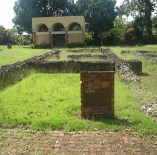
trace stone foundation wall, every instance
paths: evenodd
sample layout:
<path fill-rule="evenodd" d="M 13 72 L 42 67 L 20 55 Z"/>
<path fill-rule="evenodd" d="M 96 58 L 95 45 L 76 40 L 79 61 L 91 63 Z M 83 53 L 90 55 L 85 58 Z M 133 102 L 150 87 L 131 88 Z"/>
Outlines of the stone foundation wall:
<path fill-rule="evenodd" d="M 130 67 L 135 74 L 140 75 L 142 72 L 142 61 L 138 60 L 125 60 L 125 61 Z"/>
<path fill-rule="evenodd" d="M 99 48 L 86 48 L 88 49 L 85 48 L 83 49 L 73 49 L 67 50 L 68 52 L 77 53 L 82 53 L 85 52 L 83 53 L 87 52 L 91 53 L 101 51 L 101 49 Z"/>
<path fill-rule="evenodd" d="M 36 70 L 38 70 L 42 72 L 49 72 L 53 73 L 54 72 L 73 73 L 78 73 L 84 71 L 114 71 L 115 69 L 115 64 L 110 62 L 85 62 L 77 61 L 77 62 L 72 60 L 70 61 L 58 61 L 54 62 L 44 61 L 39 63 L 35 65 L 34 65 Z"/>
<path fill-rule="evenodd" d="M 50 51 L 48 52 L 38 56 L 35 56 L 31 58 L 24 61 L 20 61 L 16 63 L 13 64 L 0 67 L 0 89 L 2 89 L 21 80 L 32 72 L 36 72 L 36 71 L 41 72 L 58 73 L 56 72 L 62 73 L 60 72 L 67 73 L 78 73 L 82 71 L 114 71 L 115 69 L 115 64 L 110 62 L 84 62 L 76 61 L 78 62 L 72 61 L 59 61 L 53 62 L 45 61 L 45 59 L 52 56 L 59 55 L 60 51 Z"/>
<path fill-rule="evenodd" d="M 142 62 L 138 60 L 135 60 L 127 61 L 120 58 L 114 53 L 112 52 L 108 49 L 102 49 L 103 54 L 109 59 L 107 60 L 109 60 L 115 63 L 115 68 L 117 73 L 118 72 L 120 74 L 124 81 L 129 82 L 134 81 L 138 81 L 139 79 L 137 75 L 140 75 L 142 72 Z"/>
<path fill-rule="evenodd" d="M 103 60 L 108 58 L 104 55 L 100 55 L 96 54 L 95 55 L 89 54 L 81 54 L 79 55 L 68 55 L 67 58 L 70 59 L 76 60 L 83 59 L 89 58 L 87 59 L 93 58 L 98 59 L 102 59 Z"/>

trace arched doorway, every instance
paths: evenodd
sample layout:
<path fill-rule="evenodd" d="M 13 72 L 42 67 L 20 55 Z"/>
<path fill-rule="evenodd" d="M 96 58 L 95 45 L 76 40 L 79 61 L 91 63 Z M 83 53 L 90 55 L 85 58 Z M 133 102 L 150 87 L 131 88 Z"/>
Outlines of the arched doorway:
<path fill-rule="evenodd" d="M 38 28 L 37 32 L 48 32 L 48 28 L 45 24 L 41 24 Z"/>
<path fill-rule="evenodd" d="M 64 27 L 61 23 L 57 23 L 53 25 L 52 28 L 52 42 L 53 46 L 64 46 L 65 44 L 65 31 Z"/>
<path fill-rule="evenodd" d="M 79 23 L 73 22 L 75 23 L 71 23 L 69 27 L 69 31 L 81 31 L 82 29 L 81 30 L 81 25 Z"/>

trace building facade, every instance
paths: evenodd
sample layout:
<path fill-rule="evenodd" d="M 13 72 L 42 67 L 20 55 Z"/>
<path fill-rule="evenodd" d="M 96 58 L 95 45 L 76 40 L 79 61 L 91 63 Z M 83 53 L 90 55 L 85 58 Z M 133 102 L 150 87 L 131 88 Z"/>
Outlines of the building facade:
<path fill-rule="evenodd" d="M 44 17 L 32 18 L 32 23 L 33 39 L 33 43 L 36 44 L 46 43 L 50 43 L 51 47 L 56 46 L 63 46 L 67 43 L 83 43 L 84 41 L 85 22 L 85 20 L 83 16 L 63 16 L 59 17 Z"/>

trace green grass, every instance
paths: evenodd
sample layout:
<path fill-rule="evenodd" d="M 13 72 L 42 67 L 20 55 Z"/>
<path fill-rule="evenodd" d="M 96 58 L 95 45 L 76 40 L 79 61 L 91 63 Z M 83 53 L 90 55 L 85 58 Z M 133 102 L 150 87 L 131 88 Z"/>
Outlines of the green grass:
<path fill-rule="evenodd" d="M 141 105 L 145 104 L 155 99 L 157 100 L 157 65 L 153 64 L 145 59 L 132 54 L 120 54 L 122 50 L 131 50 L 135 49 L 140 50 L 149 50 L 153 51 L 157 49 L 157 45 L 146 45 L 148 46 L 112 47 L 108 47 L 120 57 L 124 59 L 140 59 L 143 63 L 143 72 L 148 73 L 148 76 L 140 76 L 140 82 L 134 82 L 127 85 L 122 82 L 120 78 L 116 75 L 115 86 L 115 119 L 90 120 L 80 119 L 80 79 L 79 74 L 40 74 L 40 73 L 32 75 L 20 82 L 0 92 L 0 125 L 11 125 L 16 127 L 19 125 L 30 125 L 34 129 L 45 129 L 49 128 L 56 130 L 76 131 L 81 130 L 104 130 L 108 131 L 123 130 L 129 129 L 128 130 L 142 134 L 157 134 L 157 123 L 150 118 L 145 116 L 140 110 Z M 17 61 L 26 59 L 34 55 L 36 55 L 45 51 L 41 49 L 26 49 L 19 46 L 13 46 L 13 49 L 7 49 L 2 45 L 3 50 L 0 54 L 0 65 L 13 63 Z M 63 53 L 63 59 L 65 59 L 68 53 Z M 68 54 L 73 54 L 69 52 Z M 1 130 L 0 135 L 2 135 Z"/>
<path fill-rule="evenodd" d="M 157 134 L 157 123 L 150 118 L 146 117 L 140 110 L 139 104 L 135 101 L 133 96 L 128 88 L 128 86 L 124 84 L 118 76 L 116 76 L 115 85 L 115 119 L 90 120 L 80 119 L 80 74 L 43 74 L 39 73 L 31 76 L 11 87 L 5 90 L 0 92 L 0 124 L 9 124 L 13 126 L 24 125 L 30 125 L 34 129 L 43 129 L 50 128 L 54 130 L 78 131 L 81 130 L 107 130 L 105 131 L 123 130 L 127 129 L 136 132 L 140 134 Z"/>
<path fill-rule="evenodd" d="M 70 52 L 66 51 L 69 49 L 62 49 L 60 55 L 59 54 L 60 58 L 61 59 L 57 59 L 57 57 L 56 56 L 45 59 L 48 61 L 67 61 L 72 59 L 68 59 L 67 56 L 70 55 L 75 55 L 90 54 L 94 55 L 97 54 L 102 55 L 101 51 L 99 49 L 96 51 L 91 53 L 83 50 L 85 50 L 83 47 L 82 50 L 83 51 L 85 52 Z M 80 59 L 80 61 L 105 61 L 101 59 L 83 58 L 85 59 Z M 78 61 L 77 59 L 76 61 Z"/>
<path fill-rule="evenodd" d="M 126 54 L 121 54 L 121 51 L 124 50 L 128 51 L 129 50 L 136 50 L 151 51 L 157 51 L 157 45 L 146 45 L 144 46 L 112 46 L 106 47 L 104 48 L 108 48 L 115 53 L 121 58 L 126 59 L 134 59 L 137 57 L 133 55 L 126 56 L 128 55 Z"/>
<path fill-rule="evenodd" d="M 0 51 L 0 66 L 6 65 L 14 63 L 18 61 L 21 61 L 27 59 L 31 57 L 45 52 L 49 50 L 47 49 L 48 50 L 42 49 L 38 49 L 24 48 L 21 46 L 12 46 L 12 49 L 7 49 L 7 46 L 0 46 L 0 49 L 2 49 L 2 51 Z"/>

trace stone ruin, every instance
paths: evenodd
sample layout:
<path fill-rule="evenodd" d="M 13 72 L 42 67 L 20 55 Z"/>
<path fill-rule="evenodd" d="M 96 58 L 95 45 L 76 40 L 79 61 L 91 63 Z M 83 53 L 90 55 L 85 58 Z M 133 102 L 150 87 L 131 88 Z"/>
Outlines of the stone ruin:
<path fill-rule="evenodd" d="M 138 81 L 139 81 L 139 79 L 138 75 L 142 74 L 142 61 L 136 60 L 126 60 L 128 61 L 119 58 L 119 57 L 108 49 L 102 49 L 103 54 L 111 61 L 115 63 L 115 69 L 117 73 L 119 73 L 122 78 L 125 82 Z"/>

